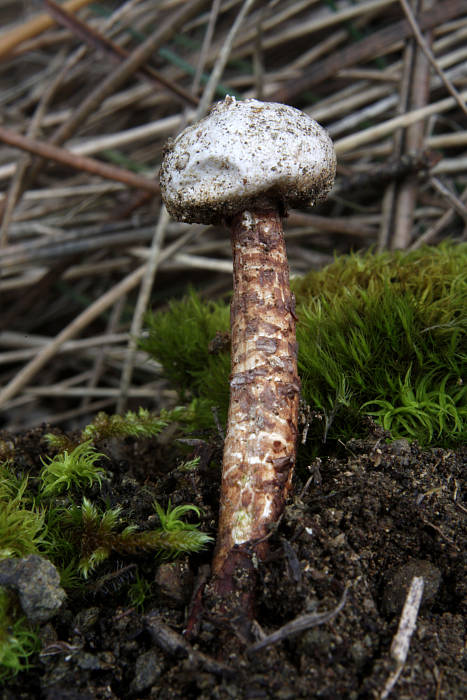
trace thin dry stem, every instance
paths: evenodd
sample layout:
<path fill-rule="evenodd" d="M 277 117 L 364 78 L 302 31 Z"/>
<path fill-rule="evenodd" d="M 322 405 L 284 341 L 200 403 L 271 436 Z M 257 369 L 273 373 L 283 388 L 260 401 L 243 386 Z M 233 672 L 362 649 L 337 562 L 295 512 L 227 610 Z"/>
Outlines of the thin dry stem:
<path fill-rule="evenodd" d="M 0 140 L 12 146 L 47 159 L 66 165 L 75 169 L 98 175 L 102 177 L 124 183 L 129 186 L 142 189 L 154 193 L 159 193 L 159 187 L 157 183 L 118 167 L 108 165 L 84 156 L 78 156 L 65 149 L 36 140 L 28 137 L 24 137 L 10 130 L 0 127 Z"/>
<path fill-rule="evenodd" d="M 401 674 L 406 662 L 413 633 L 415 629 L 419 610 L 423 595 L 424 585 L 424 581 L 423 577 L 414 576 L 411 581 L 401 615 L 397 632 L 391 645 L 391 656 L 395 663 L 395 668 L 388 678 L 383 690 L 380 695 L 380 700 L 385 700 L 389 697 Z"/>

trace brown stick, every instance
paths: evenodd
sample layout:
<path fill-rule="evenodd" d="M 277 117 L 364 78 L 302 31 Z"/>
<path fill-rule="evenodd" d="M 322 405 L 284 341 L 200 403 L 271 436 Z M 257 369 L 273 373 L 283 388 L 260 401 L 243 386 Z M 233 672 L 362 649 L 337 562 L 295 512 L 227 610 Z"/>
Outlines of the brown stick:
<path fill-rule="evenodd" d="M 84 171 L 98 175 L 104 178 L 124 183 L 128 186 L 142 189 L 157 194 L 161 191 L 157 182 L 118 167 L 109 165 L 85 156 L 79 156 L 65 149 L 43 142 L 32 139 L 0 126 L 0 140 L 12 146 L 68 166 L 76 170 Z"/>
<path fill-rule="evenodd" d="M 408 177 L 400 183 L 396 191 L 393 218 L 393 232 L 388 243 L 392 249 L 406 249 L 411 240 L 415 209 L 419 192 L 419 185 L 417 179 L 413 177 Z M 430 75 L 429 62 L 420 47 L 412 44 L 412 52 L 409 70 L 409 92 L 407 96 L 406 111 L 424 107 L 429 103 L 430 85 Z M 409 155 L 422 150 L 425 137 L 425 124 L 422 120 L 409 126 L 401 139 L 403 141 L 402 150 L 405 154 Z M 427 10 L 432 4 L 432 0 L 421 0 L 420 9 Z"/>
<path fill-rule="evenodd" d="M 246 211 L 234 218 L 231 224 L 234 270 L 234 293 L 231 310 L 232 346 L 231 394 L 223 463 L 220 518 L 216 551 L 213 562 L 214 588 L 224 601 L 237 602 L 237 611 L 250 614 L 252 610 L 253 553 L 262 559 L 267 551 L 267 534 L 282 512 L 290 486 L 295 459 L 300 385 L 297 372 L 294 297 L 290 291 L 288 267 L 281 218 L 275 209 L 251 212 Z M 249 581 L 239 592 L 236 569 L 240 569 Z"/>

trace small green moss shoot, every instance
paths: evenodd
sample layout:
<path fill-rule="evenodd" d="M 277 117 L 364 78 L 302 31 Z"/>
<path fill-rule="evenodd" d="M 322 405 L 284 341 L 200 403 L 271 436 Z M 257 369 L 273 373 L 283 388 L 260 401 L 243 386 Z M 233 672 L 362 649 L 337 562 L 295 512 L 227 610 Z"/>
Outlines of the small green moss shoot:
<path fill-rule="evenodd" d="M 94 443 L 105 438 L 115 437 L 121 439 L 128 437 L 133 437 L 139 439 L 155 437 L 166 427 L 172 422 L 178 419 L 183 413 L 184 408 L 177 408 L 170 411 L 162 411 L 160 415 L 155 415 L 146 409 L 140 407 L 137 413 L 129 411 L 124 416 L 116 415 L 109 416 L 103 412 L 98 413 L 95 419 L 83 430 L 82 437 L 91 439 Z"/>
<path fill-rule="evenodd" d="M 200 457 L 197 457 L 191 460 L 187 460 L 183 461 L 179 466 L 178 464 L 176 471 L 181 472 L 192 472 L 196 470 L 199 466 L 200 462 Z"/>
<path fill-rule="evenodd" d="M 0 586 L 0 683 L 4 683 L 8 679 L 29 668 L 30 664 L 30 659 L 40 648 L 40 642 L 36 630 L 28 624 L 25 617 L 18 612 L 16 603 L 13 596 L 5 589 Z"/>
<path fill-rule="evenodd" d="M 32 553 L 37 553 L 46 543 L 46 530 L 44 514 L 36 507 L 33 499 L 28 492 L 28 478 L 17 478 L 12 468 L 12 462 L 9 460 L 0 465 L 0 559 L 26 556 Z M 29 658 L 39 649 L 39 641 L 35 628 L 31 626 L 20 612 L 14 595 L 0 585 L 0 683 L 14 676 L 19 672 L 29 667 Z"/>
<path fill-rule="evenodd" d="M 137 572 L 136 575 L 136 579 L 129 587 L 128 594 L 129 603 L 141 613 L 144 609 L 146 602 L 151 594 L 152 588 L 151 583 Z"/>
<path fill-rule="evenodd" d="M 33 499 L 27 492 L 28 484 L 28 478 L 17 479 L 13 473 L 10 462 L 0 463 L 0 560 L 12 557 L 21 557 L 38 552 L 38 548 L 44 543 L 45 531 L 45 517 L 43 512 L 35 506 Z"/>
<path fill-rule="evenodd" d="M 186 407 L 177 407 L 169 411 L 163 410 L 158 416 L 141 407 L 137 412 L 128 411 L 124 416 L 116 415 L 109 415 L 104 412 L 99 412 L 91 423 L 84 427 L 78 439 L 72 440 L 66 435 L 50 433 L 45 436 L 49 448 L 58 451 L 71 450 L 78 445 L 85 443 L 95 444 L 111 438 L 124 439 L 128 437 L 139 439 L 155 437 L 171 423 L 183 420 L 187 412 Z"/>
<path fill-rule="evenodd" d="M 158 503 L 154 504 L 161 526 L 155 530 L 138 531 L 135 526 L 129 525 L 118 532 L 121 516 L 121 509 L 117 508 L 101 511 L 85 497 L 81 506 L 74 506 L 65 513 L 62 519 L 62 527 L 70 532 L 72 537 L 80 542 L 81 552 L 78 569 L 85 578 L 113 552 L 123 555 L 154 551 L 161 558 L 174 558 L 184 553 L 198 552 L 203 549 L 212 541 L 212 537 L 198 530 L 198 525 L 185 522 L 181 518 L 191 511 L 200 516 L 200 510 L 194 505 L 171 506 L 170 501 L 165 511 Z"/>
<path fill-rule="evenodd" d="M 69 491 L 73 488 L 80 488 L 85 485 L 90 486 L 97 482 L 101 486 L 104 471 L 95 465 L 97 461 L 106 457 L 103 453 L 99 453 L 94 448 L 90 438 L 70 451 L 66 450 L 53 457 L 40 458 L 44 467 L 41 472 L 40 476 L 42 483 L 41 488 L 44 496 L 57 495 L 65 491 Z"/>
<path fill-rule="evenodd" d="M 467 245 L 445 244 L 412 252 L 368 253 L 341 257 L 324 269 L 292 282 L 297 301 L 299 359 L 303 402 L 323 417 L 312 426 L 308 436 L 317 444 L 327 439 L 335 441 L 364 436 L 367 430 L 365 416 L 371 416 L 395 438 L 415 439 L 423 446 L 453 446 L 465 442 L 467 410 L 466 364 L 467 290 Z M 211 340 L 229 329 L 229 304 L 222 302 L 203 302 L 193 291 L 184 300 L 172 302 L 168 311 L 147 315 L 147 336 L 141 342 L 141 347 L 162 364 L 168 377 L 178 389 L 182 398 L 193 397 L 198 401 L 197 427 L 214 426 L 211 408 L 216 407 L 220 419 L 225 422 L 228 408 L 230 360 L 228 347 L 213 353 Z"/>

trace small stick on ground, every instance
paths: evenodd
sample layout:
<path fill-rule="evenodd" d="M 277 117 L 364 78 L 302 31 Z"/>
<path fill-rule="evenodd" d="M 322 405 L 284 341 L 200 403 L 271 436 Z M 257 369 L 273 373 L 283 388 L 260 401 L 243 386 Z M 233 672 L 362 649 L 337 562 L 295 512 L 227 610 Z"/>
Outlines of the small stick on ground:
<path fill-rule="evenodd" d="M 342 610 L 346 603 L 349 587 L 348 585 L 345 589 L 341 599 L 336 607 L 332 610 L 321 613 L 312 613 L 299 616 L 272 633 L 264 637 L 259 641 L 249 647 L 247 652 L 250 654 L 254 653 L 269 645 L 274 644 L 313 627 L 329 622 Z"/>
<path fill-rule="evenodd" d="M 424 581 L 423 577 L 414 576 L 410 585 L 401 615 L 397 632 L 392 642 L 390 651 L 392 659 L 396 662 L 396 669 L 389 675 L 384 688 L 380 696 L 380 700 L 384 700 L 389 696 L 398 680 L 406 662 L 412 636 L 415 629 L 418 614 L 423 595 L 424 585 Z"/>
<path fill-rule="evenodd" d="M 154 612 L 145 616 L 145 625 L 153 641 L 168 654 L 172 655 L 178 658 L 185 658 L 193 669 L 200 668 L 209 673 L 222 676 L 231 676 L 235 673 L 232 668 L 221 662 L 193 648 L 189 642 L 181 635 L 163 623 L 158 613 Z"/>

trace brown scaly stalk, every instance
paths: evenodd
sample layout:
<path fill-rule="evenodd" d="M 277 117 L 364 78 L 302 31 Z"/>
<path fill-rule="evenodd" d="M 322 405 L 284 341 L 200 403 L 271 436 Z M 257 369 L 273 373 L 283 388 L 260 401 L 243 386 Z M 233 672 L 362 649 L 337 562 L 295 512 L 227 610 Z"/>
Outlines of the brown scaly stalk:
<path fill-rule="evenodd" d="M 267 546 L 266 536 L 272 523 L 276 522 L 282 512 L 290 486 L 295 457 L 300 383 L 297 371 L 297 349 L 295 329 L 294 298 L 290 290 L 288 265 L 281 219 L 277 208 L 247 210 L 233 217 L 230 225 L 232 240 L 234 275 L 234 294 L 231 307 L 231 363 L 230 404 L 224 449 L 219 529 L 212 573 L 218 578 L 217 590 L 223 595 L 231 593 L 233 560 L 250 561 L 252 542 L 258 558 L 264 558 Z M 251 551 L 242 549 L 246 542 Z M 231 556 L 237 548 L 237 556 Z"/>
<path fill-rule="evenodd" d="M 235 618 L 246 633 L 254 611 L 255 562 L 266 556 L 268 531 L 281 515 L 291 482 L 296 450 L 299 390 L 293 295 L 290 290 L 288 268 L 281 218 L 288 206 L 306 206 L 327 194 L 332 185 L 335 172 L 335 156 L 332 143 L 324 129 L 300 111 L 284 105 L 247 100 L 241 103 L 228 96 L 222 103 L 218 103 L 207 117 L 186 129 L 167 147 L 161 170 L 161 191 L 169 213 L 179 220 L 204 223 L 227 222 L 231 232 L 234 268 L 234 293 L 231 309 L 232 367 L 230 386 L 230 403 L 223 461 L 219 529 L 212 567 L 213 578 L 206 590 L 217 613 L 226 620 Z"/>

